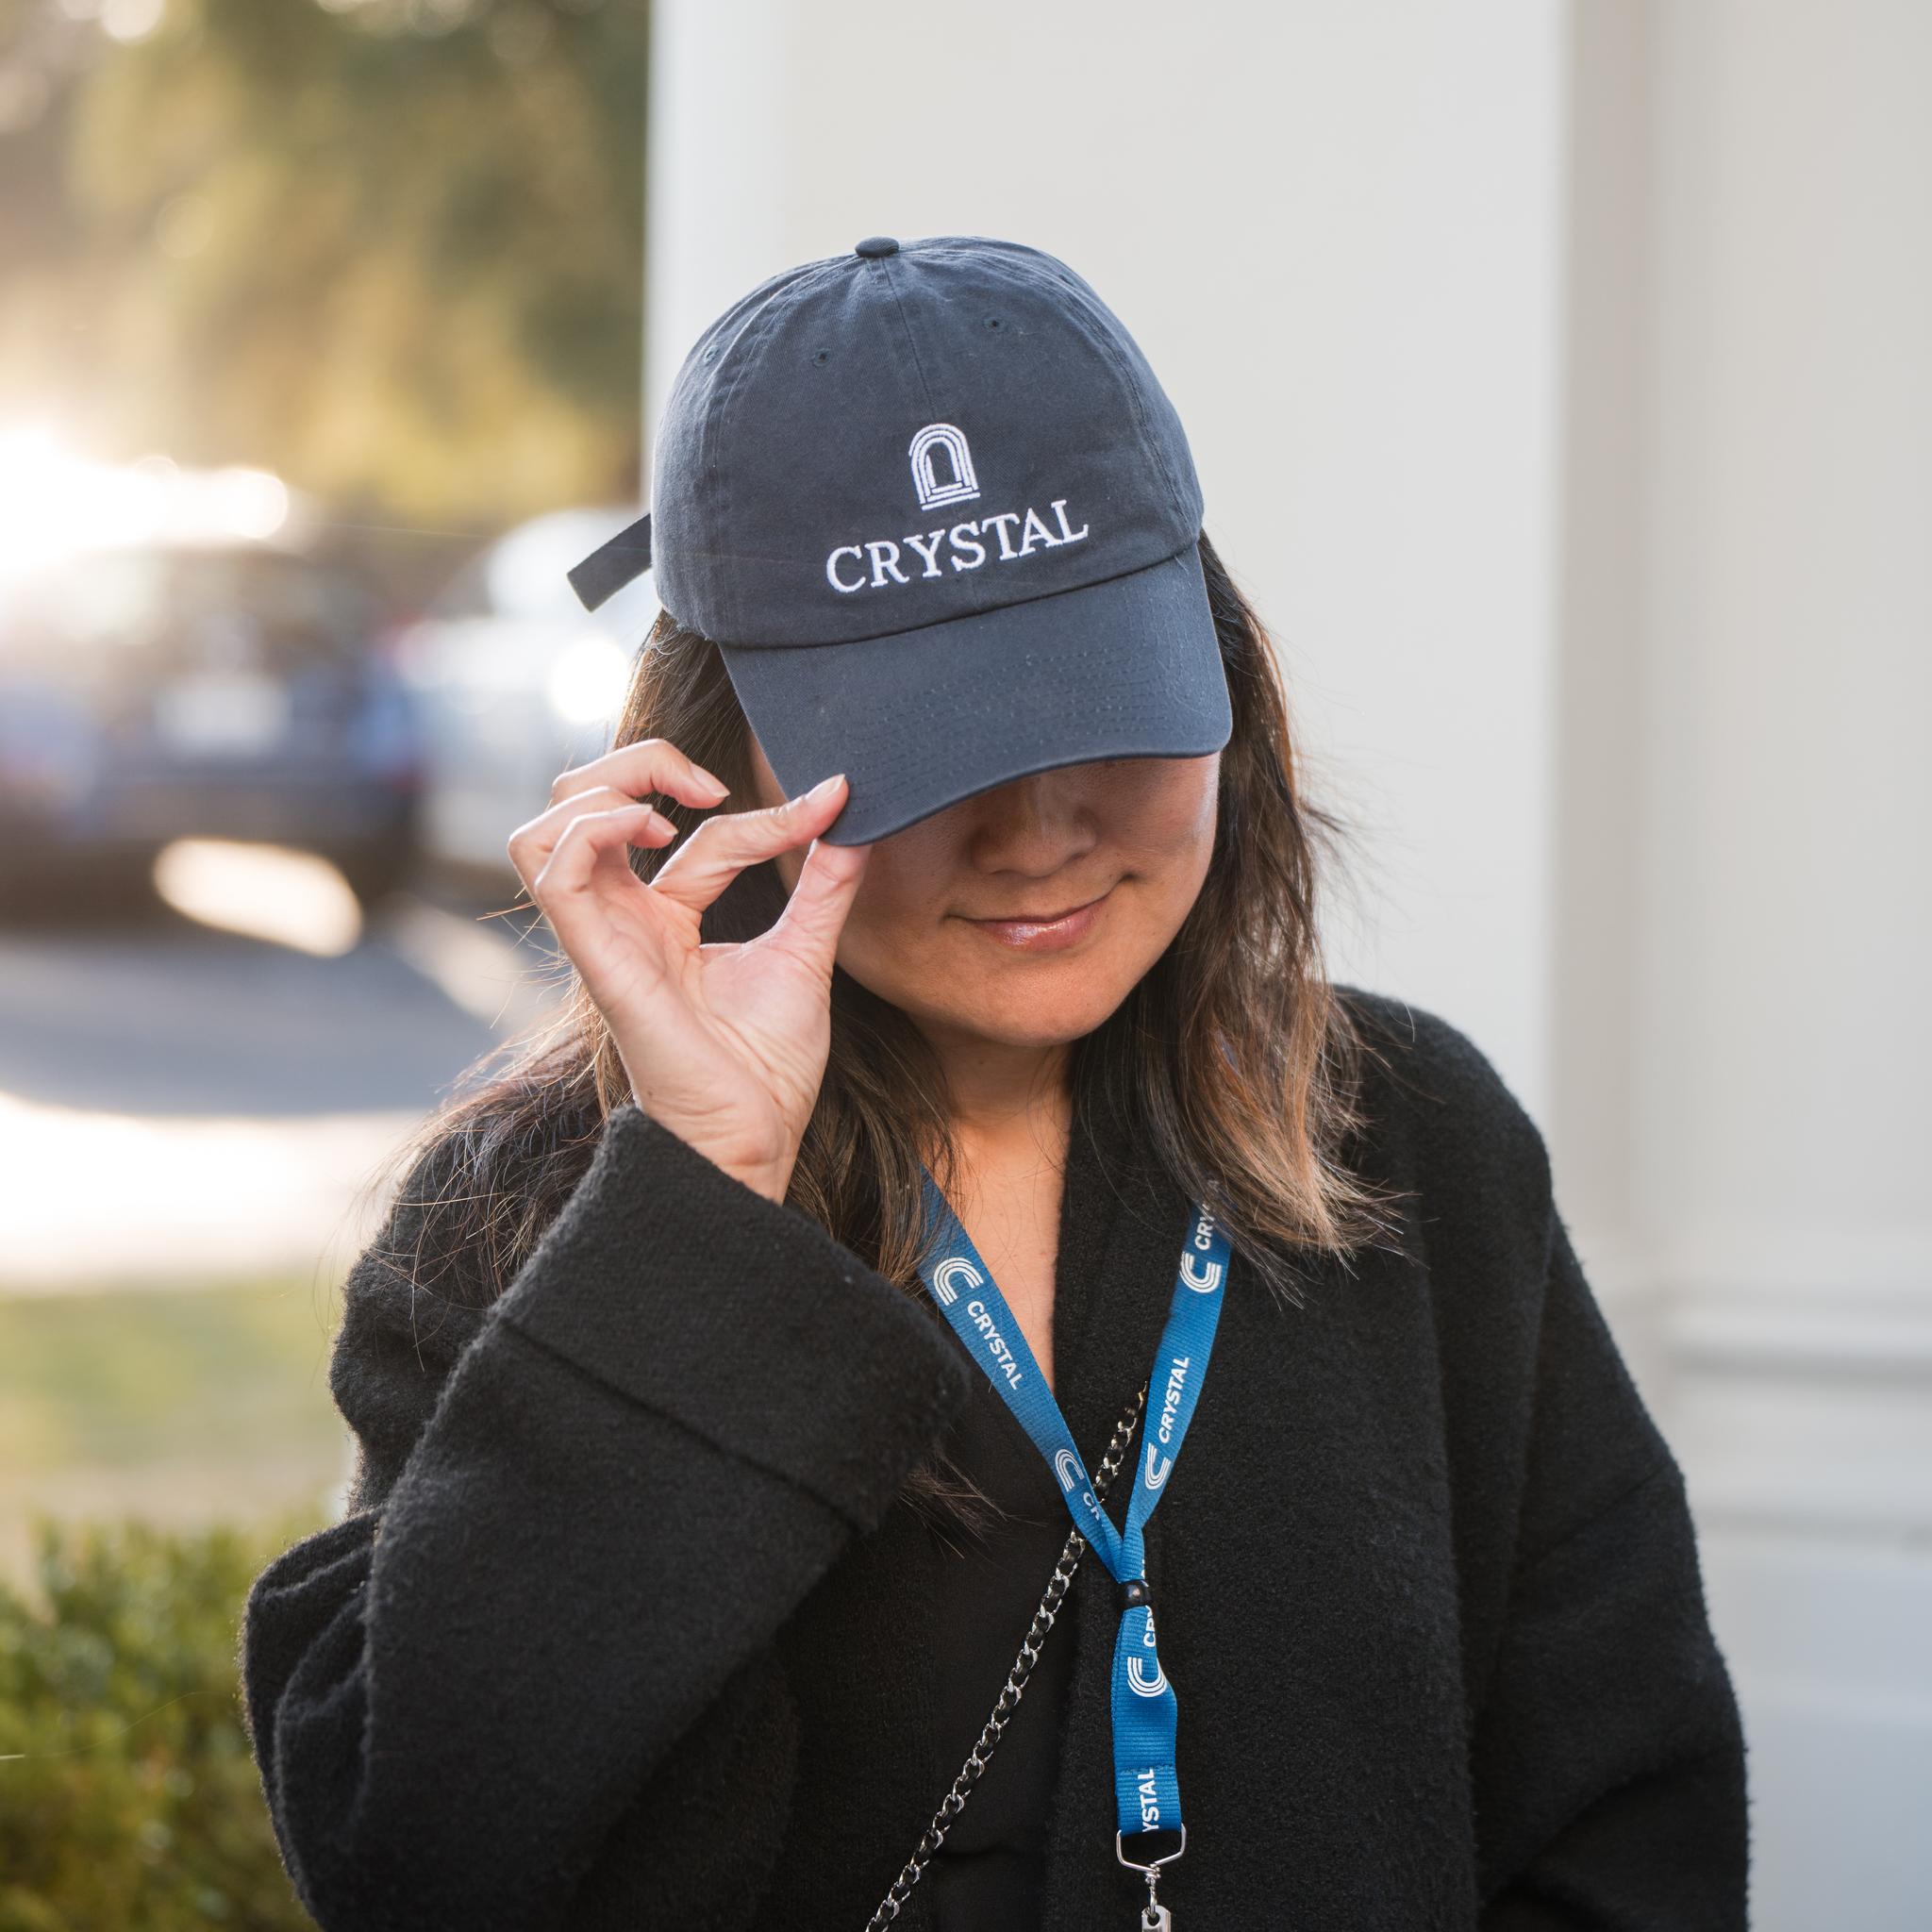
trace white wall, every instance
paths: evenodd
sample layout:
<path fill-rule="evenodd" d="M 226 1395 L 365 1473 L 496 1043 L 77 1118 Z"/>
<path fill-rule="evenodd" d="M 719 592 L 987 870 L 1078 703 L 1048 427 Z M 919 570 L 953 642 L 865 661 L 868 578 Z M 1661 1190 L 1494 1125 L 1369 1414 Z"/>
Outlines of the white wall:
<path fill-rule="evenodd" d="M 1443 1011 L 1489 1050 L 1550 1136 L 1561 1201 L 1591 1274 L 1690 1477 L 1717 1628 L 1740 1685 L 1753 1746 L 1754 1924 L 1779 1932 L 1849 1920 L 1866 1932 L 1932 1924 L 1932 1868 L 1916 1822 L 1932 1775 L 1932 1244 L 1926 1115 L 1910 1084 L 1926 1068 L 1932 566 L 1932 8 L 1912 0 L 1411 0 L 1037 7 L 1013 19 L 840 0 L 657 0 L 652 92 L 649 421 L 703 324 L 761 276 L 874 233 L 991 232 L 1044 246 L 1088 275 L 1139 339 L 1190 428 L 1212 536 L 1276 633 L 1320 795 L 1360 824 L 1356 900 L 1330 906 L 1330 969 Z"/>

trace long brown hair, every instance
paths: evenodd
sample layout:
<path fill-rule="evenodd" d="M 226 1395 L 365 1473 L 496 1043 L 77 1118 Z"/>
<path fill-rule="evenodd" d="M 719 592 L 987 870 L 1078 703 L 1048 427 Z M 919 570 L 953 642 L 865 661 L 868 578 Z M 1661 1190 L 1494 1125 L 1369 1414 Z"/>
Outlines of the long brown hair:
<path fill-rule="evenodd" d="M 1217 835 L 1203 890 L 1170 946 L 1105 1023 L 1073 1045 L 1074 1124 L 1108 1108 L 1190 1193 L 1213 1207 L 1236 1251 L 1276 1295 L 1300 1305 L 1293 1253 L 1338 1258 L 1393 1235 L 1390 1196 L 1349 1165 L 1358 1130 L 1360 1034 L 1323 969 L 1316 917 L 1318 848 L 1341 842 L 1342 822 L 1301 796 L 1287 706 L 1269 637 L 1204 532 L 1198 545 L 1232 702 L 1232 734 L 1220 761 Z M 549 1027 L 482 1057 L 395 1163 L 437 1179 L 411 1217 L 416 1250 L 402 1257 L 420 1285 L 480 1306 L 500 1295 L 589 1166 L 606 1116 L 630 1091 L 608 1027 L 565 956 L 556 954 L 563 995 Z M 922 1238 L 920 1160 L 950 1195 L 957 1169 L 939 1060 L 908 1015 L 834 967 L 829 1062 L 791 1179 L 788 1200 L 890 1280 L 915 1295 Z M 641 649 L 613 744 L 664 737 L 727 783 L 734 802 L 755 798 L 747 724 L 715 643 L 661 611 Z M 744 941 L 768 928 L 785 906 L 784 885 L 769 860 L 743 871 L 703 915 L 703 940 Z M 684 836 L 707 812 L 661 796 L 655 801 Z M 935 1501 L 959 1492 L 929 1467 L 908 1487 Z M 630 854 L 647 880 L 674 846 Z"/>

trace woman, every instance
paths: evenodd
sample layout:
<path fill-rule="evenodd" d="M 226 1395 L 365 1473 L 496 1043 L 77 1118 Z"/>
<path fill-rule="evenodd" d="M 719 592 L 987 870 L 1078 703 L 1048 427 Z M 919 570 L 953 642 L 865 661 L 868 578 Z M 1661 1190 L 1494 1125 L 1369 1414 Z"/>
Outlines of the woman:
<path fill-rule="evenodd" d="M 1747 1856 L 1743 1742 L 1730 1682 L 1707 1624 L 1684 1485 L 1578 1271 L 1537 1129 L 1473 1042 L 1443 1020 L 1324 977 L 1315 920 L 1316 841 L 1335 828 L 1302 798 L 1269 642 L 1207 537 L 1186 437 L 1133 341 L 1086 283 L 1049 255 L 990 238 L 871 239 L 759 284 L 692 346 L 659 426 L 651 512 L 571 574 L 587 604 L 650 566 L 663 600 L 610 752 L 563 774 L 509 852 L 571 966 L 566 1019 L 427 1129 L 387 1225 L 351 1270 L 330 1382 L 360 1449 L 348 1515 L 272 1561 L 248 1595 L 243 1659 L 250 1728 L 285 1860 L 325 1927 L 1010 1926 L 1742 1927 Z"/>

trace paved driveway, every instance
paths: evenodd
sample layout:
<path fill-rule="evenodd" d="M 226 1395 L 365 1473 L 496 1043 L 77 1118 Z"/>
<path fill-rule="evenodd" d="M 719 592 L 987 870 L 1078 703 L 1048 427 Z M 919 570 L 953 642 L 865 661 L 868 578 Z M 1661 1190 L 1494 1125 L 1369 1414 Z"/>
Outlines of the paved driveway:
<path fill-rule="evenodd" d="M 159 903 L 68 913 L 0 928 L 0 1293 L 340 1269 L 371 1232 L 389 1158 L 467 1064 L 538 1016 L 549 997 L 538 977 L 550 959 L 546 926 L 522 939 L 510 920 L 476 916 L 511 902 L 511 888 L 491 901 L 399 897 L 371 920 L 355 944 L 332 957 L 200 924 Z"/>

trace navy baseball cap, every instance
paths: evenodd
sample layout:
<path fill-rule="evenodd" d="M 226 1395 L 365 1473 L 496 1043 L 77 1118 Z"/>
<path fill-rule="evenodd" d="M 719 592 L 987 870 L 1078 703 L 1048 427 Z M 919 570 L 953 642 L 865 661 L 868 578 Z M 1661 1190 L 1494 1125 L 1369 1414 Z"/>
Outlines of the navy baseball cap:
<path fill-rule="evenodd" d="M 874 841 L 997 783 L 1061 765 L 1110 758 L 1208 755 L 1227 743 L 1231 702 L 1198 553 L 1202 494 L 1179 418 L 1126 329 L 1084 279 L 1051 254 L 983 236 L 872 237 L 852 250 L 775 274 L 736 302 L 699 336 L 676 375 L 658 430 L 649 511 L 566 573 L 588 609 L 650 568 L 660 605 L 718 645 L 741 707 L 788 796 L 842 770 L 848 799 L 823 837 L 841 845 Z"/>

